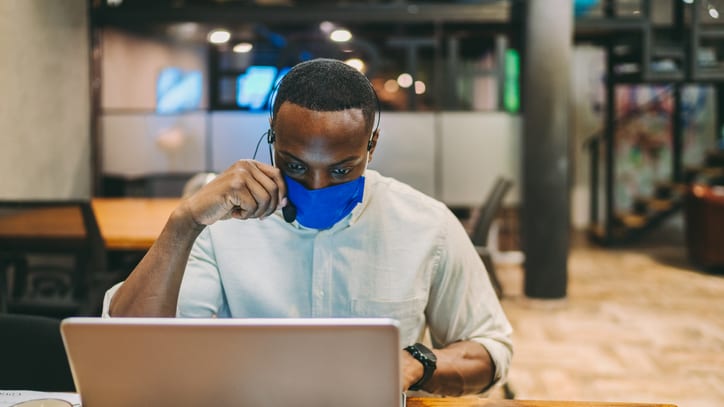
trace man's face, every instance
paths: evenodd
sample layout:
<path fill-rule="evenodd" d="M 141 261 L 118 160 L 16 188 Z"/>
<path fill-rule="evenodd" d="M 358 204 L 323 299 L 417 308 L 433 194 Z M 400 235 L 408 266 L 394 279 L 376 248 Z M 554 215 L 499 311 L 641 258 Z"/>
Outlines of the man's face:
<path fill-rule="evenodd" d="M 275 161 L 277 166 L 283 173 L 296 180 L 309 189 L 317 189 L 354 180 L 363 174 L 368 159 L 367 146 L 370 135 L 361 109 L 350 109 L 341 111 L 321 112 L 310 110 L 289 102 L 284 102 L 278 111 L 273 126 L 276 134 L 275 145 Z M 374 149 L 374 145 L 369 155 L 371 156 Z"/>

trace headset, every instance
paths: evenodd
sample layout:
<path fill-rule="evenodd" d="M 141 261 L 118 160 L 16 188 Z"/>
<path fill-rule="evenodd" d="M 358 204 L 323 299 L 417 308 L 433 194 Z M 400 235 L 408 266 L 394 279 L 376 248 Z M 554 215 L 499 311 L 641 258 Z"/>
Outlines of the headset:
<path fill-rule="evenodd" d="M 373 146 L 373 142 L 374 134 L 379 130 L 381 118 L 381 107 L 379 98 L 370 80 L 365 75 L 375 100 L 377 115 L 376 113 L 377 118 L 375 126 L 370 136 L 367 147 L 367 151 L 371 150 Z M 271 164 L 274 165 L 273 155 L 272 153 L 271 146 L 275 141 L 276 135 L 273 129 L 270 127 L 260 138 L 255 148 L 253 158 L 255 159 L 262 140 L 266 138 L 269 147 L 270 159 Z M 268 100 L 268 108 L 269 124 L 273 123 L 274 115 L 273 117 L 274 102 L 279 88 L 284 80 L 284 76 L 277 81 L 277 82 L 270 93 Z"/>
<path fill-rule="evenodd" d="M 275 166 L 274 155 L 272 149 L 272 145 L 275 141 L 276 135 L 271 126 L 274 118 L 273 113 L 274 103 L 278 90 L 284 79 L 283 77 L 277 81 L 270 94 L 268 100 L 268 111 L 270 127 L 262 135 L 257 142 L 252 159 L 256 159 L 257 154 L 262 140 L 266 139 L 268 147 L 271 166 Z M 377 115 L 376 125 L 371 133 L 367 146 L 367 151 L 371 151 L 374 144 L 374 136 L 379 130 L 381 115 L 381 108 L 379 98 L 370 80 L 365 76 L 367 80 L 375 100 Z M 286 222 L 291 223 L 296 219 L 296 208 L 290 200 L 287 205 L 282 210 L 283 216 Z"/>

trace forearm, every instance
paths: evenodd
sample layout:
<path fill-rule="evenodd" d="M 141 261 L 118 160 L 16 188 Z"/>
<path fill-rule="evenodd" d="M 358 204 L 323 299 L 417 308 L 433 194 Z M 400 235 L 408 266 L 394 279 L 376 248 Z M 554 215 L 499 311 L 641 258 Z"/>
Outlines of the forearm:
<path fill-rule="evenodd" d="M 177 301 L 181 283 L 188 258 L 195 239 L 203 229 L 184 213 L 184 209 L 180 207 L 175 210 L 170 217 L 160 235 L 146 254 L 113 297 L 111 301 L 109 310 L 111 316 L 120 317 L 149 317 L 153 316 L 166 317 L 175 317 Z"/>
<path fill-rule="evenodd" d="M 493 380 L 494 366 L 491 357 L 481 344 L 470 341 L 463 341 L 453 343 L 442 349 L 432 349 L 437 358 L 437 367 L 434 374 L 423 386 L 424 390 L 435 394 L 457 396 L 465 394 L 477 394 L 489 386 Z M 421 364 L 410 357 L 414 364 L 405 364 L 409 366 L 403 374 L 407 382 L 407 388 L 421 378 L 423 372 Z"/>

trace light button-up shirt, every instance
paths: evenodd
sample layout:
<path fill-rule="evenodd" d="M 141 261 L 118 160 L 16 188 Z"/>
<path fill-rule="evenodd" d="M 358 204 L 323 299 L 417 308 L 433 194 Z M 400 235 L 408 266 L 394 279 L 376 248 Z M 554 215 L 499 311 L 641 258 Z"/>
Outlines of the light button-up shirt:
<path fill-rule="evenodd" d="M 487 348 L 496 366 L 496 379 L 506 374 L 512 354 L 511 329 L 493 289 L 482 262 L 462 226 L 445 205 L 396 180 L 382 176 L 372 170 L 367 170 L 363 201 L 346 217 L 327 230 L 307 229 L 296 222 L 286 223 L 279 212 L 263 220 L 224 220 L 207 227 L 197 239 L 190 256 L 180 290 L 177 314 L 182 317 L 282 318 L 287 317 L 389 317 L 400 321 L 401 348 L 422 340 L 427 325 L 433 346 L 441 347 L 459 340 L 477 341 Z M 107 304 L 114 290 L 110 290 L 106 299 Z"/>

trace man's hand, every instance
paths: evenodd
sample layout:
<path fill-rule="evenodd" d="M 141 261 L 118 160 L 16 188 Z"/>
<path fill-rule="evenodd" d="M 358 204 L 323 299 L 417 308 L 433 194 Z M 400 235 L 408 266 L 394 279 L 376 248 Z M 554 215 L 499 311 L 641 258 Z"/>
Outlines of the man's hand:
<path fill-rule="evenodd" d="M 407 391 L 410 387 L 422 378 L 424 373 L 424 369 L 423 365 L 406 351 L 402 351 L 401 354 L 401 359 L 402 381 L 403 391 Z"/>
<path fill-rule="evenodd" d="M 286 187 L 281 172 L 278 168 L 252 160 L 239 160 L 209 183 L 186 200 L 184 204 L 188 215 L 197 225 L 209 225 L 219 220 L 231 218 L 243 219 L 258 218 L 263 218 L 286 205 Z"/>
<path fill-rule="evenodd" d="M 437 367 L 432 377 L 423 384 L 423 390 L 433 394 L 456 396 L 479 393 L 490 385 L 494 376 L 494 367 L 493 362 L 488 352 L 481 344 L 471 341 L 459 341 L 450 344 L 440 349 L 432 349 L 437 359 Z M 404 350 L 401 354 L 402 383 L 404 392 L 423 377 L 424 371 L 423 365 Z"/>
<path fill-rule="evenodd" d="M 171 317 L 175 315 L 180 287 L 187 261 L 195 239 L 205 227 L 219 220 L 233 217 L 239 219 L 262 218 L 271 214 L 277 209 L 286 205 L 286 187 L 279 169 L 252 160 L 240 160 L 193 195 L 185 200 L 174 210 L 161 233 L 156 241 L 116 293 L 110 304 L 110 315 L 115 316 L 162 316 Z"/>

